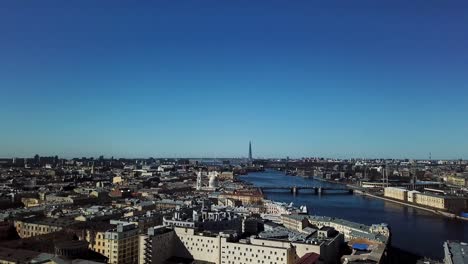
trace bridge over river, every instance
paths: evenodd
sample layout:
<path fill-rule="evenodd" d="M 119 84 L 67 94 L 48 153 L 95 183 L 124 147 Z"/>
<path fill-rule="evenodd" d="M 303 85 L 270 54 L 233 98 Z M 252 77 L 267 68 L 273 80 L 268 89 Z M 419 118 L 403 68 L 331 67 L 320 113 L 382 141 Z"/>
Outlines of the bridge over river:
<path fill-rule="evenodd" d="M 266 186 L 264 187 L 258 187 L 262 192 L 267 191 L 282 191 L 284 190 L 289 191 L 293 194 L 299 194 L 300 192 L 306 194 L 315 194 L 319 195 L 324 194 L 353 194 L 353 189 L 345 188 L 324 187 L 312 186 Z"/>

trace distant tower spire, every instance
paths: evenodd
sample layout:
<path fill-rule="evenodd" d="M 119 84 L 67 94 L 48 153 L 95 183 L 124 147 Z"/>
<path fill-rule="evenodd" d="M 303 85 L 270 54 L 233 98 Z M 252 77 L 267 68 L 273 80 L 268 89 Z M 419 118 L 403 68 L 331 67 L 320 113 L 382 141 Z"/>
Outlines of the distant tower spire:
<path fill-rule="evenodd" d="M 252 148 L 251 141 L 249 141 L 249 160 L 252 160 Z"/>

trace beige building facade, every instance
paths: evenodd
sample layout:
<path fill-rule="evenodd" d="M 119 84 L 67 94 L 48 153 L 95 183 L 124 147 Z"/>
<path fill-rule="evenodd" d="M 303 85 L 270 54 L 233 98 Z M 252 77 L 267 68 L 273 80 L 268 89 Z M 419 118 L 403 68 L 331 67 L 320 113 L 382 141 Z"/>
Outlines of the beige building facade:
<path fill-rule="evenodd" d="M 415 203 L 421 205 L 430 207 L 438 209 L 447 210 L 453 212 L 458 212 L 466 209 L 467 204 L 467 200 L 463 198 L 459 197 L 442 196 L 438 195 L 417 193 L 419 194 L 415 194 Z"/>
<path fill-rule="evenodd" d="M 103 247 L 106 247 L 107 256 L 109 259 L 109 263 L 114 264 L 129 264 L 138 262 L 138 228 L 133 224 L 127 224 L 125 225 L 119 224 L 116 229 L 107 231 L 105 232 L 104 243 L 105 243 Z"/>
<path fill-rule="evenodd" d="M 449 183 L 449 184 L 461 187 L 468 187 L 468 176 L 464 175 L 449 175 L 447 178 L 447 183 Z"/>
<path fill-rule="evenodd" d="M 19 236 L 22 238 L 34 237 L 35 236 L 47 234 L 59 231 L 66 227 L 73 225 L 75 223 L 73 220 L 62 218 L 41 218 L 39 219 L 36 218 L 32 219 L 14 220 L 14 226 Z"/>
<path fill-rule="evenodd" d="M 408 192 L 406 189 L 394 187 L 387 187 L 385 188 L 384 189 L 384 196 L 386 197 L 395 199 L 403 201 L 407 201 L 408 193 Z"/>
<path fill-rule="evenodd" d="M 250 264 L 254 263 L 267 264 L 293 264 L 305 254 L 313 252 L 321 255 L 327 260 L 322 263 L 336 263 L 340 246 L 344 241 L 344 236 L 340 234 L 334 238 L 322 243 L 310 244 L 311 243 L 292 242 L 285 240 L 279 240 L 263 239 L 252 237 L 238 241 L 232 234 L 222 233 L 217 234 L 198 232 L 195 228 L 176 227 L 169 229 L 165 227 L 154 227 L 160 231 L 149 230 L 148 235 L 140 235 L 139 242 L 139 255 L 138 264 L 153 263 L 160 264 L 172 256 L 177 257 L 218 264 Z"/>

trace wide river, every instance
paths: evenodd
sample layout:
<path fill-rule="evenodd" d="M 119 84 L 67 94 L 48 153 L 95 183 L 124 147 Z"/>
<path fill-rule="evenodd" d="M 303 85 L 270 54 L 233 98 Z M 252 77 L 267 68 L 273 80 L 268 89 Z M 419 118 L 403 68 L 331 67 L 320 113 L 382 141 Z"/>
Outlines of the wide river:
<path fill-rule="evenodd" d="M 392 245 L 401 249 L 423 256 L 439 259 L 443 259 L 443 242 L 447 240 L 458 240 L 468 242 L 468 222 L 450 219 L 417 209 L 381 200 L 360 195 L 346 195 L 332 194 L 314 195 L 305 191 L 295 196 L 289 192 L 273 191 L 264 192 L 270 200 L 289 203 L 293 202 L 295 206 L 306 205 L 311 215 L 320 215 L 336 217 L 369 225 L 377 223 L 386 223 L 390 225 L 392 232 Z M 278 171 L 270 170 L 265 172 L 251 173 L 239 178 L 258 186 L 332 186 L 337 187 L 337 185 L 306 178 L 290 176 Z"/>

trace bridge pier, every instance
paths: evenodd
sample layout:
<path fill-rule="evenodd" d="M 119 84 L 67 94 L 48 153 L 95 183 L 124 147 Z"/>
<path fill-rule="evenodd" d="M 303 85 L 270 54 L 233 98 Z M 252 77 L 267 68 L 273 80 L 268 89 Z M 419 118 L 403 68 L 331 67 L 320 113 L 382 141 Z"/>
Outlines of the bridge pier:
<path fill-rule="evenodd" d="M 294 185 L 291 189 L 291 193 L 294 195 L 296 195 L 298 192 L 298 188 L 295 186 Z"/>

